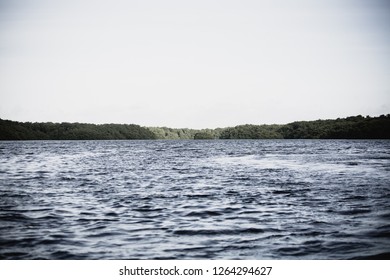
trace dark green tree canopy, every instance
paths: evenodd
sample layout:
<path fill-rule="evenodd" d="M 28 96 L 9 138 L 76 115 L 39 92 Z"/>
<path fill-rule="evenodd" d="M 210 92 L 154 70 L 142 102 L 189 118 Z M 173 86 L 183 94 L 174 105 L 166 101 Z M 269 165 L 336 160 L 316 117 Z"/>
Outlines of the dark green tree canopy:
<path fill-rule="evenodd" d="M 24 123 L 5 120 L 0 119 L 0 140 L 95 140 L 126 139 L 156 139 L 155 134 L 149 130 L 138 125 L 131 124 L 129 125 L 107 124 L 101 125 L 77 123 Z"/>
<path fill-rule="evenodd" d="M 285 125 L 258 125 L 248 124 L 225 128 L 195 130 L 186 128 L 178 129 L 163 127 L 150 127 L 148 128 L 133 124 L 106 124 L 100 125 L 80 123 L 44 123 L 18 122 L 0 119 L 0 140 L 82 140 L 137 139 L 256 139 L 390 139 L 390 114 L 377 117 L 372 117 L 368 116 L 364 117 L 360 115 L 341 119 L 331 120 L 302 121 L 290 123 Z"/>

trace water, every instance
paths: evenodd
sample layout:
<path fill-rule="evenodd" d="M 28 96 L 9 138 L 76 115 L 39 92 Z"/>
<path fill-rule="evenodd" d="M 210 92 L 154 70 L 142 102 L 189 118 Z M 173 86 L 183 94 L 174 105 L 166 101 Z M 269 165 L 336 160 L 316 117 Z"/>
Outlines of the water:
<path fill-rule="evenodd" d="M 276 140 L 220 140 L 216 141 L 52 141 L 0 142 L 0 259 L 321 259 L 390 258 L 390 141 Z"/>

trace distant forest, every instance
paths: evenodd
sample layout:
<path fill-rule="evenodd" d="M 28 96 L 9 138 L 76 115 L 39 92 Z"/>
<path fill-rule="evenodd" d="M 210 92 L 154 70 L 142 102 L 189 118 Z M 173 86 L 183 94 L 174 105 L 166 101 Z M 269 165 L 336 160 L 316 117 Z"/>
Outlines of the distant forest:
<path fill-rule="evenodd" d="M 101 125 L 78 123 L 43 123 L 17 122 L 0 119 L 0 140 L 95 140 L 128 139 L 156 139 L 155 134 L 148 129 L 138 125 L 116 124 L 105 124 Z"/>
<path fill-rule="evenodd" d="M 182 129 L 177 129 L 165 127 L 143 127 L 133 124 L 104 124 L 100 125 L 80 123 L 42 123 L 20 122 L 0 119 L 0 140 L 109 140 L 132 139 L 224 139 L 390 139 L 390 114 L 377 117 L 363 116 L 356 116 L 331 120 L 301 121 L 291 123 L 283 125 L 255 125 L 249 124 L 226 128 L 208 129 L 203 129 L 199 130 L 186 128 Z"/>

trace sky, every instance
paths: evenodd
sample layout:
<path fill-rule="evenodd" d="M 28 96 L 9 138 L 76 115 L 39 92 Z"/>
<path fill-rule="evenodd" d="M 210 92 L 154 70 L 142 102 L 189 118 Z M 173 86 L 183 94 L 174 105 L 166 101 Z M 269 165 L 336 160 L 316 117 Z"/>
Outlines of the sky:
<path fill-rule="evenodd" d="M 0 0 L 0 118 L 18 121 L 45 122 L 133 123 L 145 126 L 165 126 L 179 128 L 212 128 L 233 126 L 243 124 L 282 124 L 300 120 L 328 119 L 358 115 L 376 116 L 390 113 L 390 0 L 384 0 L 220 0 L 173 1 L 141 0 L 106 0 L 71 0 L 65 1 L 43 0 Z"/>

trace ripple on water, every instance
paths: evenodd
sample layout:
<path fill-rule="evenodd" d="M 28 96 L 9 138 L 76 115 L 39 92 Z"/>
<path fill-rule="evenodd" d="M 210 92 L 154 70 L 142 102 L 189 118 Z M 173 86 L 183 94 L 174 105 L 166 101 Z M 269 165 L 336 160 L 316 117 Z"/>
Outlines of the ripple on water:
<path fill-rule="evenodd" d="M 286 140 L 246 141 L 44 141 L 0 143 L 0 259 L 7 259 L 222 259 L 373 259 L 390 258 L 390 238 L 388 200 L 390 196 L 389 155 L 390 141 L 324 141 Z"/>

